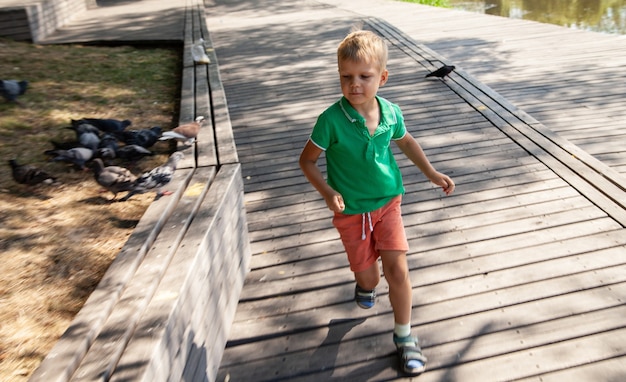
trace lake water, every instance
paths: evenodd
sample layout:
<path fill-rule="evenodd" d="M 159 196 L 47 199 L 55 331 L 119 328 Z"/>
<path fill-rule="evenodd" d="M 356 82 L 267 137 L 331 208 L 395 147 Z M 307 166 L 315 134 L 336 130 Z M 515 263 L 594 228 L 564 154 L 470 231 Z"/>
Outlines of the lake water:
<path fill-rule="evenodd" d="M 546 23 L 554 24 L 571 28 L 616 34 L 626 34 L 626 0 L 447 0 L 451 8 L 512 18 L 531 20 Z"/>

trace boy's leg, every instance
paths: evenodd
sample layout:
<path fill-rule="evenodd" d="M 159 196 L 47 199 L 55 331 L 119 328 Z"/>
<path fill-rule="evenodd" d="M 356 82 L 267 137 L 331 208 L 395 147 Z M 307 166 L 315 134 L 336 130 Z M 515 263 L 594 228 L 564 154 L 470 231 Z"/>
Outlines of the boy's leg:
<path fill-rule="evenodd" d="M 411 320 L 412 300 L 412 288 L 409 276 L 408 265 L 406 258 L 406 253 L 402 251 L 380 251 L 384 274 L 389 286 L 389 296 L 394 314 L 395 323 L 394 334 L 394 342 L 397 348 L 402 370 L 411 375 L 418 375 L 424 371 L 427 359 L 423 356 L 416 337 L 411 336 L 410 324 Z"/>
<path fill-rule="evenodd" d="M 407 260 L 406 259 L 406 253 L 402 251 L 380 251 L 384 274 L 389 286 L 389 296 L 393 311 L 396 324 L 410 324 L 411 319 L 412 301 L 412 286 L 409 277 Z"/>

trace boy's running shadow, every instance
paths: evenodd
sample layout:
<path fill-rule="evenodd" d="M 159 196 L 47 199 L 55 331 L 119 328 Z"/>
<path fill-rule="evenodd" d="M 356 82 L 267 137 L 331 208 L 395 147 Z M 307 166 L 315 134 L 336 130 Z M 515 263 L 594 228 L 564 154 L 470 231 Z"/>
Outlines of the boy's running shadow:
<path fill-rule="evenodd" d="M 341 380 L 341 377 L 333 377 L 333 374 L 341 342 L 343 338 L 348 332 L 361 323 L 365 322 L 366 318 L 358 319 L 331 319 L 328 325 L 328 334 L 324 340 L 311 356 L 309 366 L 309 370 L 314 370 L 319 372 L 319 380 L 330 381 L 334 381 Z"/>

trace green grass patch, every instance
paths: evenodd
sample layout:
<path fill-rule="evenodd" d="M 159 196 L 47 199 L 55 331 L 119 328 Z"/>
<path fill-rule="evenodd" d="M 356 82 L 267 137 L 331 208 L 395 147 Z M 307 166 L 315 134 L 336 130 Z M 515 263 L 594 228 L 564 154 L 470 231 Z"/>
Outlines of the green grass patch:
<path fill-rule="evenodd" d="M 49 139 L 64 139 L 73 137 L 73 132 L 64 129 L 72 118 L 77 119 L 83 117 L 130 119 L 133 123 L 133 128 L 143 128 L 158 125 L 165 129 L 174 126 L 177 114 L 179 78 L 181 74 L 179 49 L 174 47 L 93 46 L 71 45 L 36 45 L 0 39 L 0 71 L 2 79 L 28 80 L 29 84 L 26 94 L 18 98 L 22 106 L 0 100 L 0 142 L 0 157 L 5 161 L 10 158 L 36 160 L 40 165 L 44 158 L 42 152 L 51 148 L 47 139 L 35 139 L 34 136 L 45 136 Z M 1 187 L 6 187 L 11 178 L 6 162 L 0 167 Z"/>
<path fill-rule="evenodd" d="M 400 1 L 425 5 L 448 8 L 450 7 L 448 0 L 400 0 Z"/>

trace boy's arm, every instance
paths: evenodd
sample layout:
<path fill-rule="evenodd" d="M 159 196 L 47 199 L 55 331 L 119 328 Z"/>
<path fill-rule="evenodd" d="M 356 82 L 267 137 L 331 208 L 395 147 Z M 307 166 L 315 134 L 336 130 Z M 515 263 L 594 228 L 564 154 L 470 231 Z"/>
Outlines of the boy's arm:
<path fill-rule="evenodd" d="M 322 196 L 330 210 L 337 212 L 342 212 L 345 208 L 344 202 L 342 196 L 328 185 L 317 165 L 317 161 L 322 152 L 323 151 L 309 140 L 306 144 L 300 156 L 299 164 L 306 178 Z"/>
<path fill-rule="evenodd" d="M 418 142 L 407 132 L 402 139 L 395 141 L 404 154 L 418 167 L 431 182 L 441 187 L 446 195 L 450 195 L 455 189 L 455 185 L 451 178 L 444 174 L 438 172 L 430 163 Z"/>

